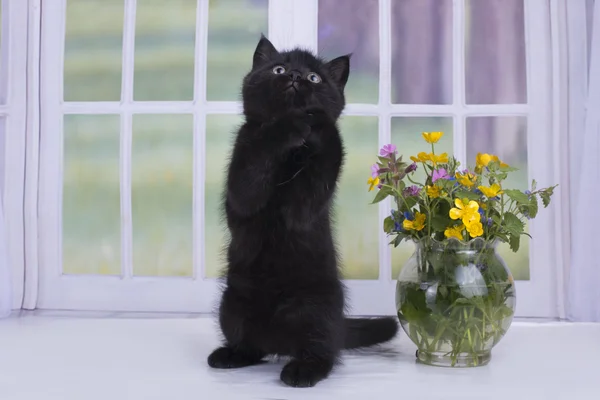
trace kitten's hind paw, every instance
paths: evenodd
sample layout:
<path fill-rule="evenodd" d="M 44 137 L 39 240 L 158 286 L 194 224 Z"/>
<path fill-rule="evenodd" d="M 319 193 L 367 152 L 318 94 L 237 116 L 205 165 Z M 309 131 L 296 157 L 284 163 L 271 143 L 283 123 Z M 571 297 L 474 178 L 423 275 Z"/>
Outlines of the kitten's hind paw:
<path fill-rule="evenodd" d="M 293 387 L 313 387 L 320 381 L 326 378 L 332 369 L 333 363 L 325 361 L 316 361 L 292 360 L 284 367 L 279 378 L 287 385 Z"/>
<path fill-rule="evenodd" d="M 208 358 L 208 365 L 213 368 L 220 369 L 231 369 L 251 366 L 260 363 L 264 356 L 265 355 L 255 351 L 245 351 L 228 347 L 222 347 L 213 351 Z"/>

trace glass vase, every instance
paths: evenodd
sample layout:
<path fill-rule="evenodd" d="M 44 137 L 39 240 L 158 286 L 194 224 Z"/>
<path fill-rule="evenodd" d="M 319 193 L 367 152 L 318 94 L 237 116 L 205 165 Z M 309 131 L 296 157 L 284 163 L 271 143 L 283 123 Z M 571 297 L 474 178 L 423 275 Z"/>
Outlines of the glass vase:
<path fill-rule="evenodd" d="M 430 365 L 452 367 L 472 367 L 485 365 L 490 361 L 492 348 L 501 340 L 511 325 L 516 304 L 514 279 L 496 249 L 497 243 L 478 238 L 465 242 L 453 238 L 440 242 L 429 238 L 415 243 L 415 251 L 403 268 L 398 278 L 396 290 L 396 303 L 399 320 L 405 332 L 418 347 L 417 357 L 420 362 Z"/>

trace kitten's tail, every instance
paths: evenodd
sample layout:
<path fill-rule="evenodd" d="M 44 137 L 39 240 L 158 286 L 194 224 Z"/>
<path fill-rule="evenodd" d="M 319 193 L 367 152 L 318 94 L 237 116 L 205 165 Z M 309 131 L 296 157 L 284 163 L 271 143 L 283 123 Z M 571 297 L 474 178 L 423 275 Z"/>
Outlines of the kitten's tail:
<path fill-rule="evenodd" d="M 344 349 L 353 349 L 372 346 L 381 343 L 385 342 L 395 337 L 398 331 L 398 323 L 396 318 L 392 317 L 385 317 L 381 318 L 345 318 L 345 338 Z"/>

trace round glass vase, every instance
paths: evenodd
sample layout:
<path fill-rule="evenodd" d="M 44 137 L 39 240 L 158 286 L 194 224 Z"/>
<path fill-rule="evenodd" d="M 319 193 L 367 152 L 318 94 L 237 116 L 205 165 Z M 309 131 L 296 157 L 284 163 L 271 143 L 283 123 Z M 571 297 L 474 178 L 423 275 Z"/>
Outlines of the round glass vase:
<path fill-rule="evenodd" d="M 485 365 L 490 361 L 492 348 L 502 339 L 511 324 L 516 304 L 514 281 L 510 271 L 496 251 L 497 241 L 490 242 L 478 237 L 466 243 L 453 238 L 441 242 L 427 238 L 415 243 L 415 252 L 405 264 L 398 278 L 396 290 L 396 306 L 400 322 L 405 332 L 418 347 L 417 357 L 420 362 L 430 365 L 452 367 L 472 367 Z"/>

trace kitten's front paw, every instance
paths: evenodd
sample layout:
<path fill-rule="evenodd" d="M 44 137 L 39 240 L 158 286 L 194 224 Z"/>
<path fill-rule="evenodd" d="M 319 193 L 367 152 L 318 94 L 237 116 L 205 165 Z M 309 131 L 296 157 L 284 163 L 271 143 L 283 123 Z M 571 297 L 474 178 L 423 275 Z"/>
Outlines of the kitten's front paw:
<path fill-rule="evenodd" d="M 279 378 L 287 385 L 293 387 L 313 387 L 320 381 L 326 378 L 331 370 L 331 364 L 327 362 L 311 362 L 303 360 L 292 360 L 284 367 Z"/>
<path fill-rule="evenodd" d="M 281 118 L 278 122 L 277 130 L 280 130 L 276 134 L 281 135 L 284 141 L 284 147 L 289 148 L 296 148 L 302 146 L 311 133 L 311 128 L 307 121 L 307 115 L 303 112 L 298 110 L 294 110 Z"/>
<path fill-rule="evenodd" d="M 218 369 L 229 369 L 246 367 L 257 364 L 261 361 L 263 357 L 261 354 L 252 352 L 245 352 L 227 347 L 221 347 L 212 352 L 207 360 L 210 367 Z"/>
<path fill-rule="evenodd" d="M 324 109 L 316 107 L 310 107 L 305 110 L 306 116 L 306 122 L 312 127 L 313 127 L 333 122 L 331 118 Z"/>

